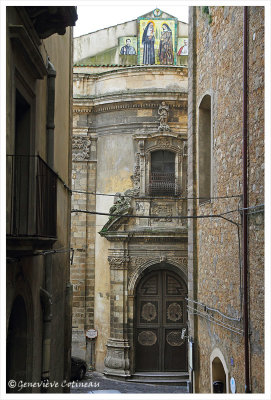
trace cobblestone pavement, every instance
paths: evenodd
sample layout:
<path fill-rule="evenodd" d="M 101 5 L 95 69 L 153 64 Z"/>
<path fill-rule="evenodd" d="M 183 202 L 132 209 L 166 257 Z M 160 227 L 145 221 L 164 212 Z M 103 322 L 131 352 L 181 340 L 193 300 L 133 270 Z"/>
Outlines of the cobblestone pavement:
<path fill-rule="evenodd" d="M 94 372 L 87 372 L 84 379 L 80 381 L 75 381 L 71 388 L 70 392 L 73 394 L 76 393 L 118 393 L 187 393 L 187 386 L 164 385 L 150 384 L 136 383 L 106 378 L 102 373 Z"/>

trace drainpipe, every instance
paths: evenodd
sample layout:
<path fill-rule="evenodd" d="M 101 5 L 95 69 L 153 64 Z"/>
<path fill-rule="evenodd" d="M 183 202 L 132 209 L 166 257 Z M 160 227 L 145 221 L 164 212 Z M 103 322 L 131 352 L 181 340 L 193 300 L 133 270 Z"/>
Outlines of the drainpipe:
<path fill-rule="evenodd" d="M 48 57 L 47 76 L 47 119 L 46 123 L 47 143 L 47 163 L 53 170 L 54 166 L 54 132 L 55 126 L 54 122 L 55 106 L 55 87 L 56 71 L 54 67 Z"/>
<path fill-rule="evenodd" d="M 245 363 L 245 392 L 250 394 L 250 378 L 249 374 L 250 370 L 249 359 L 249 343 L 248 298 L 248 237 L 247 214 L 248 201 L 247 200 L 247 129 L 247 7 L 245 5 L 243 13 L 243 270 L 244 302 L 243 309 L 244 329 Z"/>
<path fill-rule="evenodd" d="M 44 281 L 44 288 L 40 288 L 40 296 L 43 312 L 43 332 L 42 355 L 42 370 L 41 377 L 43 382 L 48 382 L 50 379 L 51 339 L 52 305 L 52 254 L 48 254 L 45 258 L 44 263 L 44 272 L 45 276 Z M 47 159 L 48 164 L 53 170 L 54 166 L 54 132 L 55 126 L 54 122 L 55 106 L 55 84 L 56 72 L 53 65 L 48 58 L 47 71 L 47 108 L 46 131 Z M 42 392 L 47 392 L 46 387 L 42 387 Z"/>
<path fill-rule="evenodd" d="M 51 332 L 52 310 L 52 255 L 50 254 L 45 257 L 45 288 L 40 288 L 40 296 L 43 312 L 43 331 L 42 354 L 42 370 L 41 377 L 43 382 L 48 382 L 50 378 L 50 365 L 51 343 Z"/>

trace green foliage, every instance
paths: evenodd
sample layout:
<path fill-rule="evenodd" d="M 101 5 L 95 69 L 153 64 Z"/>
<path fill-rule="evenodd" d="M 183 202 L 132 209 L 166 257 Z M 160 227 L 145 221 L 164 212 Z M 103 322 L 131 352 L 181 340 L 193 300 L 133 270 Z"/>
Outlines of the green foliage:
<path fill-rule="evenodd" d="M 202 7 L 202 11 L 204 14 L 208 14 L 209 16 L 209 7 L 208 6 L 204 6 Z"/>
<path fill-rule="evenodd" d="M 211 16 L 209 6 L 203 6 L 202 8 L 202 12 L 204 15 L 205 13 L 207 17 L 208 15 L 208 20 L 209 26 L 212 22 L 212 14 Z"/>

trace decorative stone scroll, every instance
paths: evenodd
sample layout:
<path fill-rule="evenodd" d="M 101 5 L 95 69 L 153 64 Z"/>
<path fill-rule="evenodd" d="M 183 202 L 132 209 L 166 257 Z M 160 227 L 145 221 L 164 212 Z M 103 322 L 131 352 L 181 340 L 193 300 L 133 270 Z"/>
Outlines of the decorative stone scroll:
<path fill-rule="evenodd" d="M 165 137 L 157 139 L 157 146 L 161 147 L 162 148 L 167 148 L 171 146 L 172 144 L 172 142 L 170 138 L 167 137 L 163 138 Z"/>
<path fill-rule="evenodd" d="M 170 261 L 168 262 L 172 261 L 177 264 L 181 266 L 187 266 L 188 262 L 188 261 L 187 257 L 170 257 L 168 261 Z"/>
<path fill-rule="evenodd" d="M 77 135 L 72 137 L 72 157 L 74 161 L 82 161 L 89 160 L 90 158 L 90 146 L 91 142 L 89 138 L 90 137 Z"/>
<path fill-rule="evenodd" d="M 119 257 L 115 257 L 109 256 L 108 259 L 110 267 L 110 269 L 115 270 L 123 269 L 127 269 L 128 264 L 130 259 L 129 256 Z"/>
<path fill-rule="evenodd" d="M 131 179 L 133 183 L 134 190 L 137 190 L 139 194 L 140 188 L 140 152 L 136 153 L 136 160 L 134 168 L 134 173 L 131 177 Z"/>

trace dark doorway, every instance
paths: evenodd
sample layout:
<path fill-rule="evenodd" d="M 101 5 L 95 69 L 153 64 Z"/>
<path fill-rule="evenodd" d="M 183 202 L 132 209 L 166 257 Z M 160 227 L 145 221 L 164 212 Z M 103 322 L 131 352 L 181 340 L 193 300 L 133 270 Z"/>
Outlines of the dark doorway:
<path fill-rule="evenodd" d="M 178 275 L 173 272 L 165 270 L 157 270 L 149 273 L 141 279 L 137 288 L 136 299 L 136 330 L 135 335 L 136 367 L 136 371 L 160 371 L 165 372 L 174 371 L 187 372 L 187 344 L 186 339 L 181 339 L 182 329 L 186 327 L 187 317 L 185 303 L 185 297 L 187 297 L 187 288 L 185 283 Z"/>
<path fill-rule="evenodd" d="M 13 380 L 18 383 L 20 381 L 26 382 L 27 354 L 27 315 L 24 301 L 22 297 L 18 296 L 15 300 L 12 309 L 9 321 L 8 333 L 7 338 L 7 367 L 6 371 L 7 375 L 7 382 Z M 7 392 L 14 392 L 18 391 L 18 387 L 11 390 L 7 384 Z M 25 392 L 25 390 L 21 390 L 20 393 Z"/>

